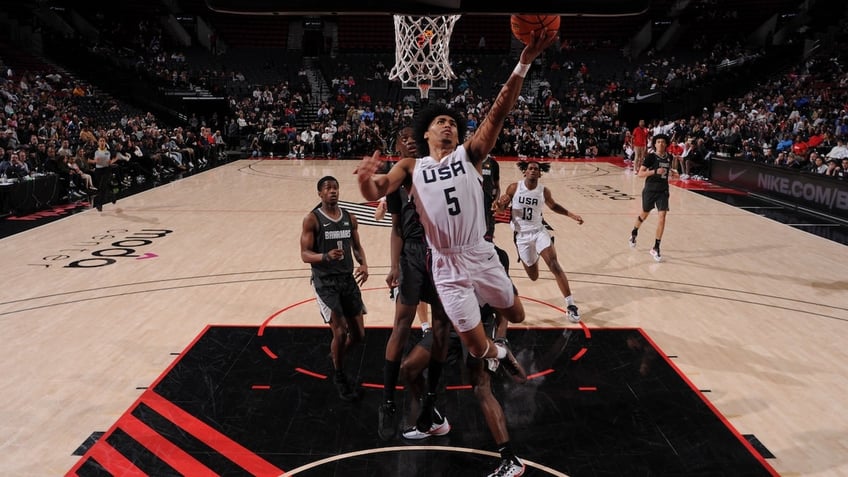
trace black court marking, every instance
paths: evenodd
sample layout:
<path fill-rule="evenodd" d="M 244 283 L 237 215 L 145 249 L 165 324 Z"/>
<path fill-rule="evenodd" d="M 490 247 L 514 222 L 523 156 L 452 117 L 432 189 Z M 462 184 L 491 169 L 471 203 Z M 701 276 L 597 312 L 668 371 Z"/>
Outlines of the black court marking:
<path fill-rule="evenodd" d="M 305 363 L 318 373 L 329 375 L 328 346 L 331 334 L 327 328 L 266 327 L 261 337 L 256 326 L 212 326 L 206 329 L 68 474 L 97 467 L 108 471 L 128 462 L 151 475 L 166 475 L 180 469 L 270 468 L 293 471 L 302 476 L 350 475 L 387 476 L 410 475 L 467 475 L 471 468 L 483 474 L 497 466 L 496 450 L 472 390 L 456 390 L 442 395 L 438 405 L 454 426 L 449 435 L 421 442 L 381 441 L 377 435 L 377 409 L 383 395 L 380 389 L 364 387 L 360 402 L 342 403 L 330 381 L 302 374 L 295 369 Z M 591 329 L 591 347 L 578 361 L 571 358 L 588 344 L 587 333 L 545 328 L 509 330 L 512 347 L 529 372 L 554 370 L 522 386 L 497 377 L 493 390 L 502 403 L 516 452 L 530 463 L 527 475 L 543 476 L 674 475 L 777 475 L 750 443 L 733 429 L 640 329 Z M 381 383 L 387 328 L 369 328 L 363 344 L 350 350 L 345 370 L 358 382 Z M 446 366 L 445 382 L 469 383 L 460 363 Z M 261 346 L 269 348 L 279 359 L 269 360 Z M 399 394 L 401 410 L 405 394 Z"/>
<path fill-rule="evenodd" d="M 763 458 L 770 459 L 774 459 L 775 457 L 759 440 L 757 437 L 752 434 L 746 434 L 742 436 L 751 444 L 751 445 Z"/>
<path fill-rule="evenodd" d="M 77 456 L 82 456 L 106 433 L 101 431 L 95 431 L 91 435 L 71 454 Z"/>

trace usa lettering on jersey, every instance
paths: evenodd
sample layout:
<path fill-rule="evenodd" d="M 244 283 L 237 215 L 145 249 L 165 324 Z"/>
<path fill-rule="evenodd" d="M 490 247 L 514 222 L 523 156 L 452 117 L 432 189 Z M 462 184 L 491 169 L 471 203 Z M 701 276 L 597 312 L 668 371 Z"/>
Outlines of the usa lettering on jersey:
<path fill-rule="evenodd" d="M 447 180 L 457 176 L 466 174 L 465 168 L 463 162 L 459 161 L 456 161 L 437 168 L 427 169 L 422 169 L 423 178 L 425 183 L 433 183 L 438 181 Z"/>

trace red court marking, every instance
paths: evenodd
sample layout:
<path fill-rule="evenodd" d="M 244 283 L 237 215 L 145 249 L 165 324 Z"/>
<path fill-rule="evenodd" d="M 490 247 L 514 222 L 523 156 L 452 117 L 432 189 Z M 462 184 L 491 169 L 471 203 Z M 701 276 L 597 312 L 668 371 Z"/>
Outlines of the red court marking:
<path fill-rule="evenodd" d="M 597 391 L 597 387 L 593 386 L 582 386 L 577 388 L 580 391 Z"/>
<path fill-rule="evenodd" d="M 257 336 L 263 336 L 265 329 L 273 319 L 285 312 L 303 304 L 316 300 L 316 298 L 311 298 L 294 303 L 277 311 L 264 320 L 260 326 Z M 519 296 L 524 300 L 536 303 L 554 309 L 561 313 L 565 314 L 566 311 L 562 308 L 544 301 L 524 296 Z M 296 367 L 295 371 L 305 375 L 311 376 L 320 379 L 327 379 L 327 376 L 301 367 Z M 527 379 L 533 379 L 555 372 L 553 368 L 533 374 Z M 591 332 L 589 327 L 584 323 L 580 321 L 579 325 L 583 330 L 584 335 L 587 339 L 591 339 Z M 473 388 L 469 385 L 455 385 L 444 387 L 448 390 L 465 390 Z M 266 345 L 262 345 L 261 350 L 272 359 L 276 359 L 279 357 L 269 349 Z M 589 350 L 584 347 L 570 359 L 577 362 Z M 375 383 L 363 383 L 361 387 L 377 389 L 383 389 L 384 385 Z M 370 288 L 363 288 L 361 292 L 380 290 L 387 290 L 389 287 L 374 287 Z M 396 386 L 396 390 L 404 390 L 403 386 Z"/>
<path fill-rule="evenodd" d="M 268 385 L 253 385 L 251 388 L 251 389 L 256 390 L 270 390 L 272 386 Z"/>
<path fill-rule="evenodd" d="M 449 385 L 444 387 L 447 390 L 468 390 L 472 389 L 472 385 Z"/>
<path fill-rule="evenodd" d="M 131 477 L 146 477 L 147 474 L 137 467 L 121 453 L 116 450 L 110 445 L 101 439 L 90 450 L 88 456 L 96 461 L 108 472 L 112 475 Z"/>
<path fill-rule="evenodd" d="M 580 359 L 588 350 L 586 347 L 584 347 L 574 355 L 571 359 L 572 361 L 576 361 Z"/>
<path fill-rule="evenodd" d="M 373 383 L 362 383 L 361 386 L 363 387 L 376 389 L 380 389 L 380 390 L 384 389 L 384 385 L 383 384 Z M 395 388 L 396 390 L 401 391 L 405 389 L 404 386 L 400 385 L 396 385 Z"/>
<path fill-rule="evenodd" d="M 276 359 L 279 357 L 269 349 L 266 345 L 262 345 L 261 349 L 272 359 Z"/>
<path fill-rule="evenodd" d="M 258 332 L 258 336 L 263 336 L 265 328 L 267 327 L 269 322 L 279 315 L 285 312 L 302 304 L 307 303 L 311 301 L 315 301 L 317 299 L 313 297 L 309 299 L 303 300 L 288 306 L 274 313 L 264 320 L 260 326 Z"/>
<path fill-rule="evenodd" d="M 284 472 L 275 466 L 207 424 L 152 391 L 146 391 L 139 400 L 199 440 L 215 450 L 254 476 L 281 476 Z M 181 472 L 185 475 L 200 475 L 193 472 Z M 157 456 L 164 459 L 160 452 L 155 452 Z M 159 449 L 144 445 L 150 450 Z"/>
<path fill-rule="evenodd" d="M 215 477 L 217 474 L 167 439 L 130 414 L 125 414 L 119 422 L 119 427 L 153 454 L 172 467 L 181 475 L 189 475 L 199 477 Z"/>
<path fill-rule="evenodd" d="M 320 379 L 325 379 L 328 377 L 325 375 L 321 374 L 302 368 L 298 367 L 294 369 L 296 370 L 295 371 Z"/>
<path fill-rule="evenodd" d="M 539 378 L 552 373 L 556 371 L 555 370 L 551 368 L 547 368 L 549 369 L 528 375 L 528 380 L 533 379 Z"/>

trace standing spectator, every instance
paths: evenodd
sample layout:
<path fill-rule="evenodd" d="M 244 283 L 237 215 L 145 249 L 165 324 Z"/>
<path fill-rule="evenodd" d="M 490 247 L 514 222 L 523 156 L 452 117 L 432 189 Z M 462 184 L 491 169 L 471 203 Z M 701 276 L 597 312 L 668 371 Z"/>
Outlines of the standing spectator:
<path fill-rule="evenodd" d="M 89 163 L 95 167 L 93 176 L 93 180 L 96 186 L 98 192 L 94 201 L 97 210 L 102 212 L 104 204 L 111 199 L 112 203 L 116 204 L 116 198 L 111 186 L 112 174 L 112 166 L 118 159 L 114 157 L 107 147 L 107 142 L 105 137 L 100 137 L 97 142 L 97 149 L 94 153 L 93 158 L 89 159 Z"/>
<path fill-rule="evenodd" d="M 634 129 L 632 135 L 632 144 L 634 155 L 634 164 L 633 162 L 634 171 L 638 172 L 646 156 L 649 131 L 645 125 L 645 120 L 640 119 L 637 126 Z"/>

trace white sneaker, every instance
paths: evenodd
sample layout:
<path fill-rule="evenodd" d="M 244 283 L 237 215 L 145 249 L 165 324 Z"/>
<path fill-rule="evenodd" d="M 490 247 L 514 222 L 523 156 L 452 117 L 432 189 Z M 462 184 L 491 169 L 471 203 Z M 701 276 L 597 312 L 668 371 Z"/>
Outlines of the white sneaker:
<path fill-rule="evenodd" d="M 653 257 L 656 262 L 660 262 L 662 261 L 662 257 L 659 251 L 653 248 L 650 251 L 651 256 Z"/>
<path fill-rule="evenodd" d="M 578 309 L 579 308 L 575 305 L 568 305 L 567 308 L 567 314 L 568 318 L 571 322 L 576 323 L 580 322 L 580 317 Z"/>
<path fill-rule="evenodd" d="M 683 180 L 687 180 L 691 177 L 687 174 L 682 174 L 681 176 L 680 174 L 680 179 Z"/>
<path fill-rule="evenodd" d="M 502 459 L 500 465 L 487 477 L 519 477 L 523 475 L 525 471 L 525 465 L 521 460 L 516 457 L 512 460 L 508 459 Z"/>
<path fill-rule="evenodd" d="M 628 243 L 631 248 L 635 248 L 636 246 L 636 236 L 632 235 L 630 235 L 628 242 Z"/>
<path fill-rule="evenodd" d="M 432 436 L 442 436 L 447 434 L 450 432 L 451 428 L 447 418 L 443 416 L 443 423 L 438 423 L 434 422 L 431 426 L 429 432 L 421 432 L 414 426 L 408 429 L 403 432 L 403 438 L 411 440 L 420 440 Z"/>

